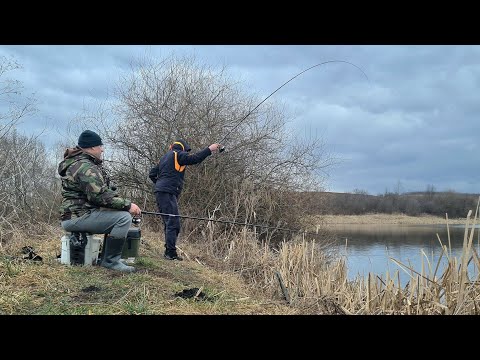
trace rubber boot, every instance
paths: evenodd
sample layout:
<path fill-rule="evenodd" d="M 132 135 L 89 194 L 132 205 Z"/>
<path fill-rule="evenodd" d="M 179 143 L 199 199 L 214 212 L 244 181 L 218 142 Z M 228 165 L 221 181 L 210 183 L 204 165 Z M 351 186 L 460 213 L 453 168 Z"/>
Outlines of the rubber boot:
<path fill-rule="evenodd" d="M 101 265 L 102 261 L 103 261 L 105 249 L 106 239 L 109 236 L 106 234 L 105 233 L 103 243 L 101 247 L 99 255 L 97 261 L 96 265 Z M 122 257 L 119 261 L 126 265 L 127 264 L 126 259 L 122 259 Z"/>
<path fill-rule="evenodd" d="M 106 268 L 124 272 L 135 272 L 135 267 L 125 265 L 121 260 L 121 255 L 125 241 L 127 239 L 114 238 L 110 236 L 105 238 L 104 247 L 102 259 L 100 265 Z"/>
<path fill-rule="evenodd" d="M 103 251 L 102 251 L 99 256 L 98 260 L 97 261 L 97 265 L 100 265 L 103 259 Z M 127 260 L 122 258 L 119 261 L 124 264 L 127 264 Z"/>

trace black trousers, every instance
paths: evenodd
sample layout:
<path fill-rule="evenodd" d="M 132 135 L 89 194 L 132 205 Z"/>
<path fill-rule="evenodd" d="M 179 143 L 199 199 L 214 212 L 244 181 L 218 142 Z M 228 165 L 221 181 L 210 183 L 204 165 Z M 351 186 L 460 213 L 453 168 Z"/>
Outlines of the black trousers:
<path fill-rule="evenodd" d="M 174 216 L 162 215 L 163 223 L 164 221 L 165 241 L 166 253 L 172 254 L 176 254 L 176 243 L 178 235 L 180 231 L 180 219 L 178 216 Z M 178 199 L 176 195 L 164 192 L 156 192 L 155 195 L 158 208 L 161 213 L 175 215 L 179 215 L 178 206 Z"/>

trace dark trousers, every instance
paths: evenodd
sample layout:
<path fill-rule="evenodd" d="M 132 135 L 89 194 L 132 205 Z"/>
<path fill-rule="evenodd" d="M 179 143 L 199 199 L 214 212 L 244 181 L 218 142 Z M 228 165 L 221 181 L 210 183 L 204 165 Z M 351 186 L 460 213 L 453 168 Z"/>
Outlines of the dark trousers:
<path fill-rule="evenodd" d="M 178 216 L 174 216 L 162 215 L 163 223 L 164 221 L 165 241 L 166 253 L 172 254 L 176 254 L 176 243 L 178 235 L 180 231 L 180 219 Z M 178 206 L 177 196 L 173 194 L 162 192 L 156 192 L 155 195 L 158 208 L 161 213 L 175 215 L 179 215 Z"/>
<path fill-rule="evenodd" d="M 121 211 L 102 208 L 103 209 L 96 209 L 79 217 L 68 220 L 64 220 L 61 224 L 64 230 L 70 232 L 89 232 L 93 234 L 110 234 L 112 237 L 120 239 L 126 239 L 132 220 L 131 214 L 127 211 Z"/>

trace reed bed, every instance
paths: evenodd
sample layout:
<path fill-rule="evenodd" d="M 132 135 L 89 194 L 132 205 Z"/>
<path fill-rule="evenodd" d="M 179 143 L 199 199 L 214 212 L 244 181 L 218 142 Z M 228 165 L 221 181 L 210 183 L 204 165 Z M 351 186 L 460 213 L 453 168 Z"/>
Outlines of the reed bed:
<path fill-rule="evenodd" d="M 480 282 L 479 278 L 480 260 L 477 251 L 473 245 L 473 240 L 475 225 L 478 221 L 479 200 L 474 217 L 471 211 L 467 214 L 462 253 L 459 258 L 452 256 L 449 229 L 447 239 L 442 239 L 436 235 L 442 250 L 441 256 L 435 263 L 424 253 L 421 269 L 417 270 L 392 258 L 391 260 L 410 276 L 406 286 L 401 286 L 399 270 L 381 277 L 370 272 L 366 278 L 360 277 L 348 281 L 347 274 L 346 259 L 341 257 L 333 258 L 314 240 L 307 240 L 303 237 L 283 242 L 276 248 L 272 248 L 267 242 L 259 243 L 255 241 L 255 234 L 246 230 L 232 238 L 209 235 L 209 239 L 215 238 L 215 256 L 221 256 L 226 267 L 241 274 L 254 290 L 262 291 L 265 295 L 284 298 L 299 314 L 366 314 L 447 315 L 478 314 L 480 306 Z M 448 230 L 448 214 L 446 220 Z"/>
<path fill-rule="evenodd" d="M 471 209 L 467 215 L 462 252 L 459 258 L 452 256 L 449 230 L 447 239 L 440 239 L 437 233 L 437 238 L 443 251 L 435 264 L 424 254 L 420 272 L 391 258 L 401 269 L 409 274 L 410 279 L 404 287 L 400 286 L 399 272 L 397 271 L 391 276 L 388 272 L 384 279 L 370 272 L 365 279 L 360 277 L 352 281 L 347 281 L 347 270 L 343 259 L 329 264 L 320 256 L 315 254 L 315 244 L 306 242 L 295 244 L 283 244 L 278 261 L 278 266 L 287 286 L 290 290 L 292 302 L 304 308 L 307 304 L 311 310 L 316 303 L 318 311 L 324 310 L 321 303 L 327 299 L 334 304 L 333 313 L 352 314 L 409 314 L 413 315 L 432 314 L 479 314 L 480 301 L 480 283 L 479 278 L 480 262 L 478 254 L 473 244 L 474 231 L 478 218 L 480 198 L 473 219 Z M 448 230 L 448 214 L 446 220 Z"/>

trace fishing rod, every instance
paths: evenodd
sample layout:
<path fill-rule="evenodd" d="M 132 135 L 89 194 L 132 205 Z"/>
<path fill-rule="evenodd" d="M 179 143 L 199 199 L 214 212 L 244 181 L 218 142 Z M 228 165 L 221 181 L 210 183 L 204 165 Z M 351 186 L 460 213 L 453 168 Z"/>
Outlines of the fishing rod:
<path fill-rule="evenodd" d="M 151 212 L 142 210 L 140 214 L 153 215 L 161 215 L 175 217 L 191 219 L 209 221 L 225 223 L 237 225 L 257 227 L 264 228 L 287 231 L 297 233 L 295 232 L 302 233 L 307 233 L 306 231 L 298 229 L 292 229 L 276 227 L 247 223 L 240 222 L 228 220 L 210 219 L 211 218 L 198 217 L 182 215 L 170 214 L 159 212 Z"/>
<path fill-rule="evenodd" d="M 369 82 L 370 82 L 368 77 L 362 69 L 358 66 L 350 62 L 342 60 L 330 60 L 312 66 L 304 70 L 291 78 L 280 86 L 264 99 L 244 116 L 218 143 L 222 144 L 225 139 L 253 112 L 262 104 L 284 86 L 297 77 L 306 72 L 314 68 L 328 63 L 332 63 L 337 62 L 349 64 L 355 67 L 360 70 Z M 225 150 L 225 146 L 222 146 L 218 152 L 222 152 Z"/>

